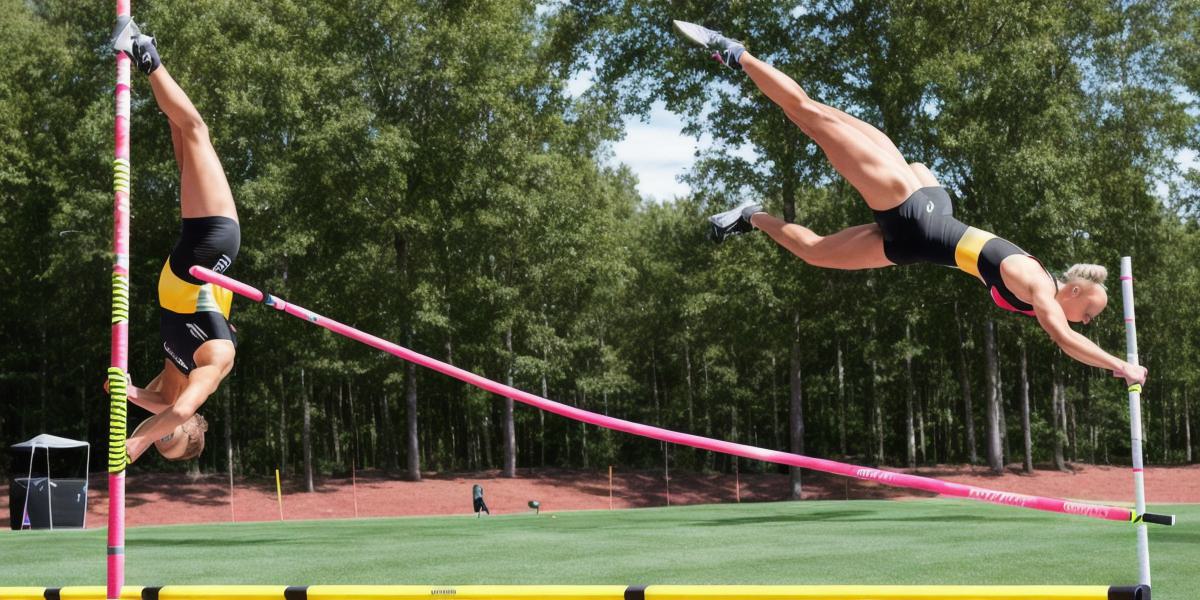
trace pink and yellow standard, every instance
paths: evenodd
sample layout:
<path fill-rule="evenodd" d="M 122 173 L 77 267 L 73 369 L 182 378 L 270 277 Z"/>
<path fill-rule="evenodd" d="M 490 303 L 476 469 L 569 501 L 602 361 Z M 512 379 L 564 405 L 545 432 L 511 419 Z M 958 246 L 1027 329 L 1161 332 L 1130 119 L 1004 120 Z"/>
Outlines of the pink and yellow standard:
<path fill-rule="evenodd" d="M 758 460 L 879 482 L 891 486 L 922 490 L 942 495 L 999 504 L 1101 519 L 1139 523 L 1148 522 L 1169 525 L 1174 523 L 1174 516 L 1138 512 L 1125 507 L 1108 506 L 998 491 L 925 477 L 867 467 L 761 448 L 679 432 L 611 417 L 562 404 L 488 379 L 325 317 L 226 276 L 201 267 L 191 267 L 190 274 L 195 277 L 362 343 L 485 390 L 560 416 L 612 430 L 666 442 Z"/>

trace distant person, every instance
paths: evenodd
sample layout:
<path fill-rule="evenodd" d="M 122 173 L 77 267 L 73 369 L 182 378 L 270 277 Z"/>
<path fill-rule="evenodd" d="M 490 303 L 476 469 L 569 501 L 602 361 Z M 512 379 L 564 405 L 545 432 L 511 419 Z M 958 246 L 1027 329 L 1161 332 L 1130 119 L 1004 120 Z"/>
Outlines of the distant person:
<path fill-rule="evenodd" d="M 812 266 L 847 270 L 868 269 L 925 262 L 958 268 L 985 283 L 994 302 L 1002 309 L 1036 317 L 1042 328 L 1065 353 L 1084 364 L 1109 370 L 1128 384 L 1144 383 L 1148 370 L 1109 354 L 1070 327 L 1069 322 L 1089 323 L 1105 308 L 1108 299 L 1103 283 L 1108 273 L 1102 265 L 1077 264 L 1068 269 L 1062 281 L 1051 275 L 1040 261 L 1007 240 L 965 224 L 953 218 L 953 206 L 946 191 L 923 164 L 907 162 L 889 138 L 873 126 L 810 98 L 796 81 L 750 54 L 742 43 L 695 24 L 674 21 L 676 28 L 685 36 L 712 52 L 712 57 L 733 70 L 744 70 L 763 93 L 784 110 L 786 116 L 821 148 L 834 168 L 857 190 L 874 213 L 875 223 L 858 225 L 824 237 L 801 225 L 788 223 L 765 212 L 760 204 L 748 203 L 710 218 L 712 237 L 717 241 L 758 228 L 766 232 L 773 240 Z"/>
<path fill-rule="evenodd" d="M 475 483 L 472 490 L 474 511 L 479 517 L 481 512 L 491 515 L 483 497 L 483 489 L 481 485 Z"/>
<path fill-rule="evenodd" d="M 192 277 L 187 270 L 196 264 L 220 273 L 231 267 L 240 247 L 240 226 L 231 191 L 201 115 L 161 63 L 153 37 L 143 35 L 131 18 L 121 17 L 113 37 L 113 48 L 128 55 L 139 70 L 147 75 L 156 102 L 168 119 L 180 180 L 181 230 L 179 239 L 162 268 L 157 286 L 164 369 L 143 389 L 130 386 L 129 400 L 155 414 L 137 427 L 127 441 L 128 462 L 134 462 L 154 443 L 167 458 L 183 461 L 198 456 L 203 449 L 206 424 L 197 411 L 233 368 L 236 343 L 235 329 L 228 323 L 233 293 Z"/>

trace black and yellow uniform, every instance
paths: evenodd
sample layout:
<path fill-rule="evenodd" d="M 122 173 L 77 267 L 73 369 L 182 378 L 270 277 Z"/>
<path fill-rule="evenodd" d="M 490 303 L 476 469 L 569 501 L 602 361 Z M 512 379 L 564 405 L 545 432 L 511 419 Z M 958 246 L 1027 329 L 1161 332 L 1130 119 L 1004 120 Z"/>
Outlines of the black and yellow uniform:
<path fill-rule="evenodd" d="M 926 262 L 957 268 L 978 278 L 987 286 L 994 302 L 1003 309 L 1034 316 L 1033 307 L 1020 299 L 1005 286 L 1000 271 L 1000 264 L 1007 257 L 1016 254 L 1026 255 L 1037 260 L 1012 243 L 991 233 L 969 226 L 954 218 L 952 202 L 944 187 L 921 187 L 900 205 L 886 211 L 874 211 L 875 220 L 883 232 L 885 256 L 892 262 L 898 265 Z"/>
<path fill-rule="evenodd" d="M 188 272 L 191 266 L 199 265 L 220 273 L 226 271 L 232 264 L 240 247 L 240 227 L 236 220 L 220 216 L 183 219 L 180 238 L 163 267 L 158 284 L 158 294 L 160 309 L 160 332 L 166 357 L 186 376 L 195 366 L 193 354 L 205 342 L 215 339 L 229 340 L 236 344 L 236 337 L 228 322 L 233 294 L 228 290 L 192 277 Z"/>

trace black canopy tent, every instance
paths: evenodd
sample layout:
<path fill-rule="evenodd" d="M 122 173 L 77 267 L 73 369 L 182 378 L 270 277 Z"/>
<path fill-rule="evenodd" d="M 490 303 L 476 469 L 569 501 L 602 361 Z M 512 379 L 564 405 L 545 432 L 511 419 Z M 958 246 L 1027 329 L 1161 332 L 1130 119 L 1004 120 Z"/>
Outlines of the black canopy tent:
<path fill-rule="evenodd" d="M 41 434 L 29 440 L 11 446 L 10 451 L 13 455 L 13 480 L 10 486 L 10 522 L 12 529 L 21 529 L 28 519 L 31 528 L 84 527 L 86 517 L 87 473 L 90 462 L 90 443 L 83 441 L 78 441 L 47 434 Z M 56 477 L 51 469 L 51 451 L 57 453 L 84 451 L 81 473 L 74 477 L 68 472 Z M 34 477 L 35 459 L 39 449 L 45 453 L 45 476 Z M 54 513 L 54 504 L 57 500 L 60 505 L 59 514 Z M 27 474 L 24 478 L 15 476 L 23 471 Z"/>

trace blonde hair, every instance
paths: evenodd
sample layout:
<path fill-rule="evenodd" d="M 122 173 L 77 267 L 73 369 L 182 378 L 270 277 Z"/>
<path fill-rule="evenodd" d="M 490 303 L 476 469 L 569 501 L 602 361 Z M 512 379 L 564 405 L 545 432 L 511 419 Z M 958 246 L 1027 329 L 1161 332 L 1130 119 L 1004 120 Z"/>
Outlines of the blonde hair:
<path fill-rule="evenodd" d="M 1103 265 L 1081 263 L 1072 265 L 1066 272 L 1063 277 L 1063 283 L 1079 280 L 1091 282 L 1099 286 L 1103 289 L 1105 281 L 1107 277 L 1107 270 Z"/>

